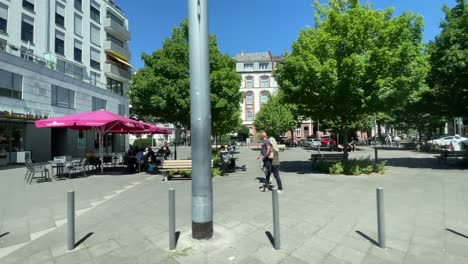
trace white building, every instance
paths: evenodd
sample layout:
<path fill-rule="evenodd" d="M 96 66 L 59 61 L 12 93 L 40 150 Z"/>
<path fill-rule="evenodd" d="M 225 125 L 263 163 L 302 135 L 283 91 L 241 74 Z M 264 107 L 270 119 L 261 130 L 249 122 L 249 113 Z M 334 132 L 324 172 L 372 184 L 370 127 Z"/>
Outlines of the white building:
<path fill-rule="evenodd" d="M 131 74 L 130 55 L 127 44 L 131 37 L 128 27 L 128 21 L 122 10 L 111 0 L 0 0 L 0 164 L 15 162 L 14 157 L 19 152 L 30 151 L 33 159 L 37 161 L 49 159 L 53 156 L 60 155 L 82 156 L 87 151 L 96 149 L 96 134 L 92 131 L 82 132 L 65 129 L 36 129 L 33 120 L 49 116 L 58 116 L 75 113 L 102 109 L 128 116 L 128 99 L 126 95 Z M 106 147 L 108 151 L 124 151 L 126 143 L 125 136 L 111 135 L 106 138 Z"/>
<path fill-rule="evenodd" d="M 245 93 L 245 97 L 241 104 L 241 117 L 245 126 L 249 127 L 250 132 L 253 136 L 257 132 L 253 124 L 256 114 L 259 112 L 262 105 L 267 103 L 270 96 L 274 96 L 277 92 L 279 87 L 273 76 L 273 73 L 276 68 L 276 66 L 284 60 L 284 56 L 273 56 L 271 52 L 247 53 L 242 51 L 233 58 L 236 60 L 236 69 L 242 78 L 242 83 L 240 89 L 241 92 Z M 310 120 L 306 120 L 297 126 L 294 137 L 296 141 L 302 138 L 306 138 L 312 134 L 312 124 Z M 284 137 L 290 138 L 291 134 L 287 132 Z"/>

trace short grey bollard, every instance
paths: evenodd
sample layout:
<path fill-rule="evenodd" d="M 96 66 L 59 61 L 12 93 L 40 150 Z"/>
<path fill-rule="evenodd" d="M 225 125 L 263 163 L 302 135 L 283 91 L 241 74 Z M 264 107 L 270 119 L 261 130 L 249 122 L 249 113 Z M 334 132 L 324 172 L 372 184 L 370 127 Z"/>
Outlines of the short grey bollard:
<path fill-rule="evenodd" d="M 280 233 L 279 214 L 279 207 L 278 196 L 278 192 L 276 188 L 273 188 L 272 191 L 273 211 L 273 218 L 274 238 L 274 248 L 277 250 L 281 249 L 280 248 Z"/>
<path fill-rule="evenodd" d="M 72 189 L 72 191 L 68 191 L 68 212 L 67 216 L 68 220 L 68 250 L 73 250 L 75 247 L 75 197 L 75 193 Z"/>
<path fill-rule="evenodd" d="M 377 207 L 378 227 L 378 238 L 379 246 L 380 248 L 384 248 L 386 247 L 385 242 L 385 228 L 384 207 L 384 189 L 382 188 L 377 188 Z"/>
<path fill-rule="evenodd" d="M 379 162 L 378 161 L 378 151 L 377 147 L 374 148 L 375 154 L 375 163 Z"/>
<path fill-rule="evenodd" d="M 170 250 L 171 250 L 175 249 L 176 245 L 175 222 L 175 190 L 172 188 L 170 188 L 168 193 L 169 199 L 169 246 Z"/>

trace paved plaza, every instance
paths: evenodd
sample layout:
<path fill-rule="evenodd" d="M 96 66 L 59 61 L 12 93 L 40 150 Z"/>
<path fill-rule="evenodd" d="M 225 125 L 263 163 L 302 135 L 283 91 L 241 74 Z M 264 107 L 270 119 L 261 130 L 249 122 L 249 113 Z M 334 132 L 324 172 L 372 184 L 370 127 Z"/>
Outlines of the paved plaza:
<path fill-rule="evenodd" d="M 390 263 L 450 263 L 457 264 L 468 263 L 468 173 L 454 164 L 438 165 L 432 154 L 401 150 L 381 150 L 378 157 L 389 162 L 384 176 L 331 176 L 312 171 L 309 159 L 313 151 L 295 148 L 280 152 L 281 169 L 284 191 L 279 197 L 280 215 L 281 249 L 275 250 L 266 234 L 273 233 L 271 192 L 262 193 L 257 189 L 260 185 L 256 178 L 263 176 L 256 157 L 258 152 L 243 146 L 236 155 L 236 166 L 247 165 L 247 171 L 238 170 L 226 176 L 213 178 L 214 202 L 214 237 L 206 242 L 191 239 L 191 180 L 161 181 L 162 176 L 143 173 L 124 174 L 109 168 L 103 175 L 94 175 L 84 178 L 65 179 L 52 182 L 26 184 L 23 179 L 26 171 L 23 167 L 0 170 L 0 263 L 42 264 L 105 263 L 119 264 L 186 263 L 286 263 L 294 264 L 317 263 L 365 263 L 369 264 Z M 67 251 L 66 199 L 67 191 L 72 189 L 76 191 L 76 240 L 79 245 L 72 251 Z M 382 187 L 385 191 L 386 249 L 381 249 L 374 244 L 377 239 L 376 187 Z M 176 250 L 168 250 L 168 188 L 176 189 L 176 230 L 180 232 Z M 373 156 L 373 149 L 365 149 L 350 154 L 351 158 Z M 182 147 L 178 149 L 178 159 L 190 158 L 190 149 Z"/>

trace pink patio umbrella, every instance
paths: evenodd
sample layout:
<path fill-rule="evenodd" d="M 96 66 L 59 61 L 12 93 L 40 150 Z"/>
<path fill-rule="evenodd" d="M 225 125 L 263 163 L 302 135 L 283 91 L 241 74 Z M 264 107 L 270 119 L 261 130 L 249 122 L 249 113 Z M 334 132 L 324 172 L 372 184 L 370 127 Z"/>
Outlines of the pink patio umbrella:
<path fill-rule="evenodd" d="M 103 162 L 103 135 L 112 131 L 134 131 L 143 130 L 150 127 L 144 124 L 144 123 L 102 110 L 81 113 L 34 121 L 37 128 L 69 128 L 77 130 L 83 130 L 96 129 L 99 133 L 99 148 L 101 163 Z M 101 174 L 103 171 L 103 166 L 101 166 Z"/>
<path fill-rule="evenodd" d="M 116 129 L 109 131 L 111 133 L 116 133 L 135 134 L 172 134 L 172 129 L 164 128 L 152 124 L 141 122 L 139 122 L 145 126 L 145 129 L 141 130 L 141 129 L 134 130 Z"/>

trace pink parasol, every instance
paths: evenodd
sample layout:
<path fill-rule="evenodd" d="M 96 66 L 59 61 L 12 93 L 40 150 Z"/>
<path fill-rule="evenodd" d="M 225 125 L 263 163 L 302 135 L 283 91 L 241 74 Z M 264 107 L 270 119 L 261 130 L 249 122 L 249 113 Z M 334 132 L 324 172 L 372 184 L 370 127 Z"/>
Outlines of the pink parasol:
<path fill-rule="evenodd" d="M 37 128 L 68 128 L 78 130 L 84 130 L 95 129 L 99 131 L 99 149 L 102 163 L 103 160 L 103 135 L 112 131 L 122 131 L 121 133 L 125 133 L 124 131 L 137 131 L 146 129 L 150 127 L 144 123 L 124 117 L 123 116 L 108 112 L 104 110 L 97 110 L 99 111 L 88 112 L 56 117 L 34 121 Z M 101 166 L 101 174 L 103 171 L 103 166 Z"/>
<path fill-rule="evenodd" d="M 117 129 L 113 129 L 109 132 L 113 133 L 117 133 L 136 134 L 172 134 L 172 130 L 167 128 L 163 128 L 152 124 L 140 122 L 141 123 L 145 126 L 145 129 L 141 130 L 142 129 L 135 130 Z"/>

